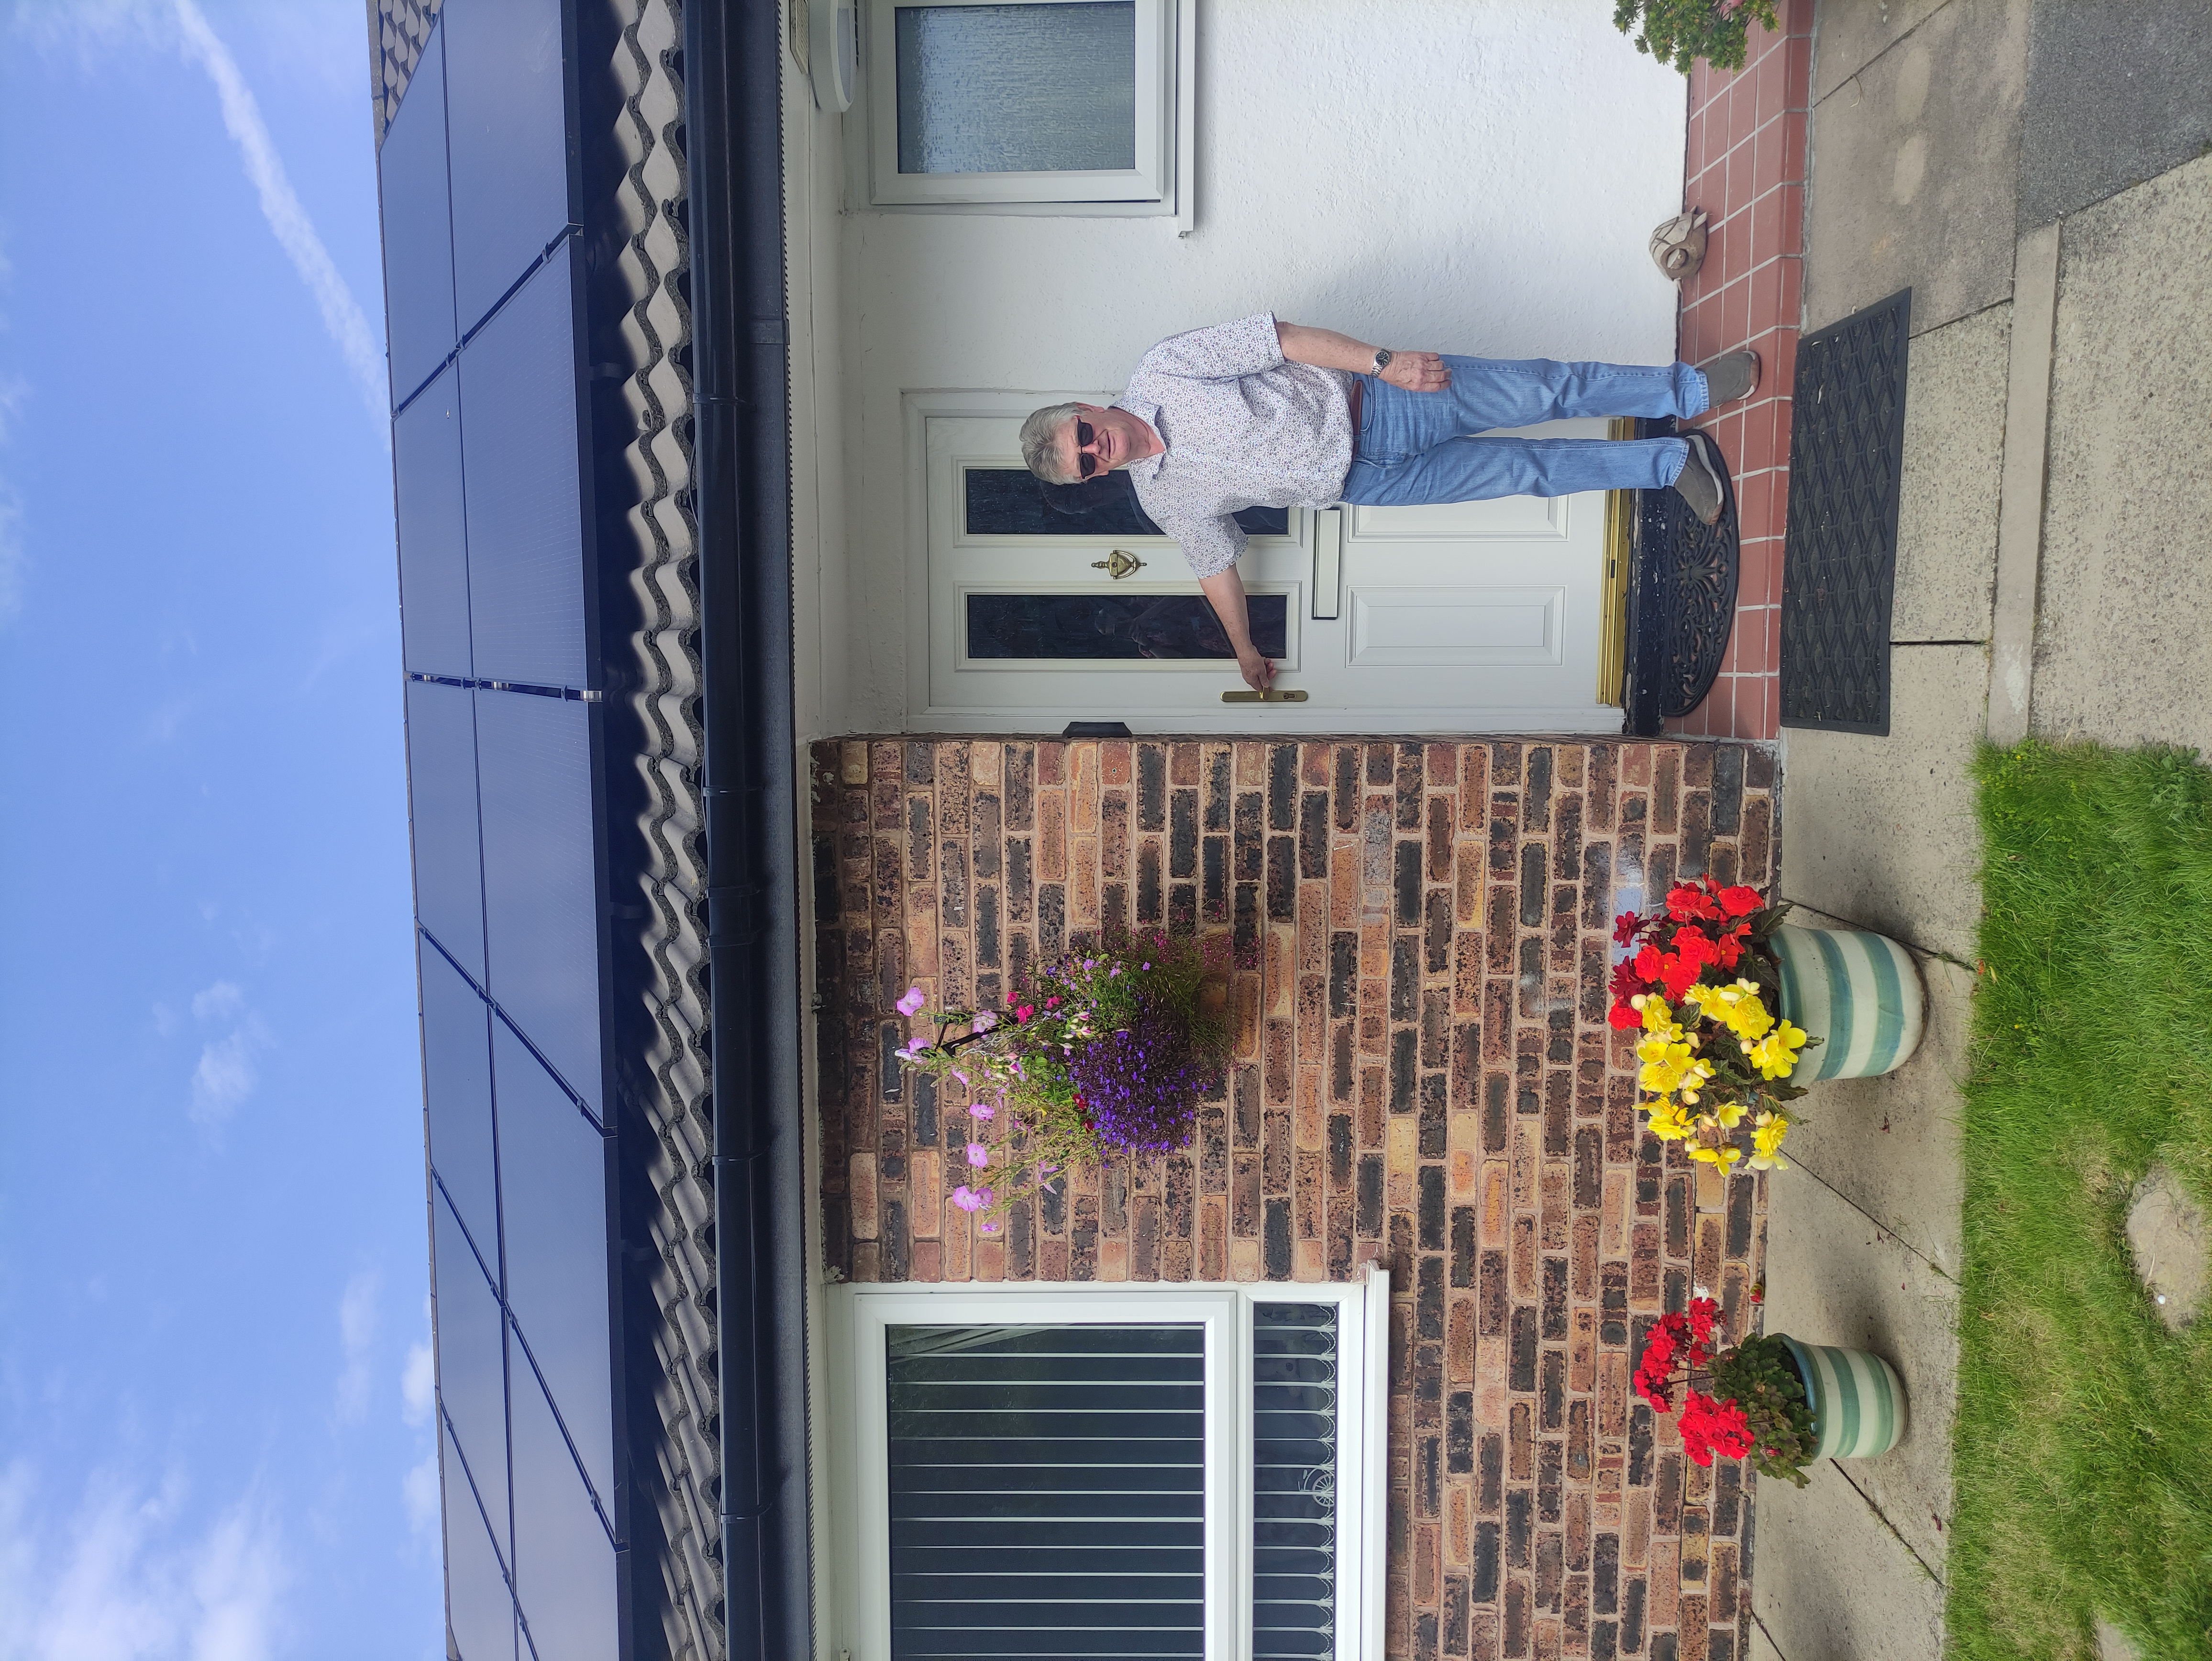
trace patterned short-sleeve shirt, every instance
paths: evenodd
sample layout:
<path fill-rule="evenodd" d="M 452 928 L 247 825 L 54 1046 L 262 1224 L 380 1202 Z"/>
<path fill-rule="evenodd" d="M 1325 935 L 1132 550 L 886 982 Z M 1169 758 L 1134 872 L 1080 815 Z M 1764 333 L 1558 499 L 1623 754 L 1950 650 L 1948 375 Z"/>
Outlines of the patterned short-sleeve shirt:
<path fill-rule="evenodd" d="M 1172 337 L 1147 351 L 1117 405 L 1152 425 L 1166 446 L 1162 453 L 1130 464 L 1127 470 L 1145 513 L 1179 542 L 1194 574 L 1204 579 L 1228 569 L 1245 548 L 1247 537 L 1230 515 L 1245 508 L 1325 507 L 1339 498 L 1353 453 L 1348 373 L 1287 362 L 1280 351 L 1274 315 L 1267 313 Z"/>

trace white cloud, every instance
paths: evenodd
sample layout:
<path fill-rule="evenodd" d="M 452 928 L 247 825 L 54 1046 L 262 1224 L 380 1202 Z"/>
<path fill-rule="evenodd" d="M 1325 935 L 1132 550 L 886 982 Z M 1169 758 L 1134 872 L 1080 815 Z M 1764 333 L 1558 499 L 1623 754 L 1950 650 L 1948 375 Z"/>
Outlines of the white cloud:
<path fill-rule="evenodd" d="M 20 1462 L 0 1475 L 0 1661 L 268 1661 L 277 1652 L 288 1574 L 277 1521 L 252 1490 L 197 1531 L 184 1517 L 184 1484 L 173 1479 L 152 1494 L 106 1472 L 92 1477 L 72 1518 L 64 1525 L 40 1499 L 33 1472 Z"/>
<path fill-rule="evenodd" d="M 340 1300 L 337 1313 L 343 1364 L 336 1389 L 336 1415 L 341 1424 L 358 1423 L 366 1417 L 372 1385 L 370 1356 L 378 1323 L 379 1278 L 374 1270 L 362 1270 L 349 1279 Z"/>
<path fill-rule="evenodd" d="M 198 63 L 216 87 L 226 128 L 234 143 L 269 226 L 317 301 L 325 327 L 355 376 L 379 432 L 386 431 L 389 407 L 386 371 L 377 341 L 364 313 L 330 257 L 313 222 L 292 188 L 258 104 L 228 48 L 213 30 L 195 0 L 171 0 L 187 56 Z"/>
<path fill-rule="evenodd" d="M 435 1539 L 441 1528 L 441 1491 L 438 1458 L 434 1451 L 406 1472 L 401 1485 L 410 1530 L 416 1536 Z"/>
<path fill-rule="evenodd" d="M 410 1427 L 419 1427 L 430 1423 L 434 1404 L 434 1352 L 428 1341 L 411 1344 L 407 1353 L 401 1378 L 403 1421 Z"/>
<path fill-rule="evenodd" d="M 228 1032 L 206 1039 L 191 1082 L 190 1119 L 205 1133 L 217 1133 L 259 1084 L 258 1057 L 273 1042 L 264 1024 L 246 1005 L 242 990 L 234 983 L 219 980 L 195 995 L 191 1003 L 193 1018 L 204 1025 L 229 1025 Z"/>
<path fill-rule="evenodd" d="M 191 1007 L 195 1019 L 204 1022 L 225 1019 L 236 1013 L 243 1006 L 242 990 L 234 983 L 219 980 L 193 995 Z"/>

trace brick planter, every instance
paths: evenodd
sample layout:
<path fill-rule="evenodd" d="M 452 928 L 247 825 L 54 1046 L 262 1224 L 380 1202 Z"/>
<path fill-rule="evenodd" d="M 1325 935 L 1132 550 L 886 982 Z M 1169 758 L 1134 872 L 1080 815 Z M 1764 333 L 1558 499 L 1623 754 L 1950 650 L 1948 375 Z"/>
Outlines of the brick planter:
<path fill-rule="evenodd" d="M 1637 1128 L 1632 1038 L 1605 1025 L 1611 918 L 1687 873 L 1765 885 L 1775 844 L 1771 757 L 1736 745 L 1668 742 L 851 740 L 814 746 L 814 843 L 824 1254 L 833 1275 L 869 1281 L 1343 1279 L 1384 1260 L 1393 1281 L 1389 1648 L 1391 1655 L 1736 1657 L 1748 1499 L 1735 1472 L 1686 1466 L 1672 1426 L 1632 1401 L 1626 1381 L 1650 1318 L 1705 1285 L 1740 1332 L 1763 1256 L 1764 1178 L 1699 1172 Z M 1079 1177 L 987 1239 L 946 1200 L 971 1123 L 962 1102 L 900 1072 L 888 1053 L 906 1034 L 890 1003 L 915 982 L 944 1003 L 998 1002 L 1033 966 L 1117 926 L 1227 932 L 1240 948 L 1238 1059 L 1224 1098 L 1203 1108 L 1196 1144 L 1139 1179 Z"/>

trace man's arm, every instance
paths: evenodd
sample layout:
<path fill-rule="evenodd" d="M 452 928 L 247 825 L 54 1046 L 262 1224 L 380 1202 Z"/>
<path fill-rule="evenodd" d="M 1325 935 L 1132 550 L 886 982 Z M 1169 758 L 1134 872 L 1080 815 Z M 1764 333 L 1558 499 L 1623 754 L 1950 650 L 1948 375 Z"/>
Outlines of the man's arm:
<path fill-rule="evenodd" d="M 1246 594 L 1236 568 L 1232 565 L 1219 573 L 1200 579 L 1200 587 L 1223 626 L 1236 653 L 1242 677 L 1254 691 L 1266 691 L 1276 672 L 1271 661 L 1259 654 L 1250 637 Z"/>
<path fill-rule="evenodd" d="M 1282 356 L 1290 362 L 1361 374 L 1372 373 L 1376 348 L 1337 332 L 1278 321 L 1275 328 Z M 1450 384 L 1450 373 L 1439 355 L 1432 352 L 1398 351 L 1380 378 L 1407 391 L 1441 391 Z"/>

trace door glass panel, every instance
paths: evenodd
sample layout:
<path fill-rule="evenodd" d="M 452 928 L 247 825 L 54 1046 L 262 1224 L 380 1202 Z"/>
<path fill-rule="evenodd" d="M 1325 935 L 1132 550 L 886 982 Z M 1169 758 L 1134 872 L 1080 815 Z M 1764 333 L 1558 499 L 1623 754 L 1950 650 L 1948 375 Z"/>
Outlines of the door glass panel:
<path fill-rule="evenodd" d="M 1200 1657 L 1204 1652 L 1205 1503 L 1204 1330 L 1197 1323 L 971 1327 L 890 1326 L 886 1333 L 892 1657 L 1061 1656 Z"/>
<path fill-rule="evenodd" d="M 1255 1301 L 1253 1307 L 1253 1661 L 1332 1655 L 1334 1652 L 1338 1305 Z"/>
<path fill-rule="evenodd" d="M 1203 594 L 1082 593 L 1054 594 L 971 593 L 966 596 L 967 654 L 971 660 L 1233 660 L 1236 653 Z M 1249 624 L 1254 644 L 1261 654 L 1277 660 L 1286 655 L 1288 595 L 1255 593 L 1248 595 Z"/>
<path fill-rule="evenodd" d="M 901 7 L 896 12 L 898 165 L 901 173 L 1041 172 L 1134 168 L 1135 163 L 1135 8 L 1133 0 L 1088 0 L 1085 3 Z"/>
<path fill-rule="evenodd" d="M 1047 484 L 1025 468 L 963 468 L 966 533 L 971 536 L 1003 535 L 1158 537 L 1166 534 L 1139 507 L 1128 474 L 1118 470 L 1073 485 Z M 1256 508 L 1241 510 L 1232 516 L 1249 535 L 1289 536 L 1289 509 Z"/>

